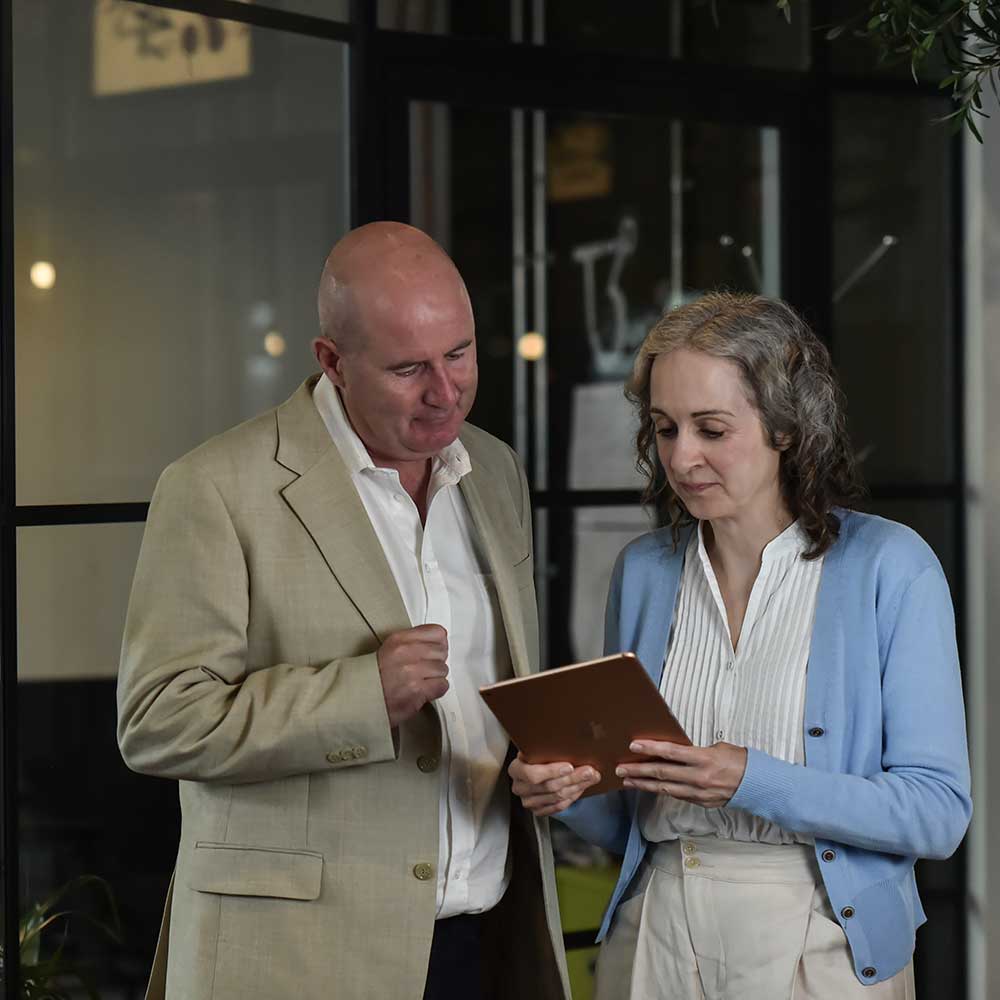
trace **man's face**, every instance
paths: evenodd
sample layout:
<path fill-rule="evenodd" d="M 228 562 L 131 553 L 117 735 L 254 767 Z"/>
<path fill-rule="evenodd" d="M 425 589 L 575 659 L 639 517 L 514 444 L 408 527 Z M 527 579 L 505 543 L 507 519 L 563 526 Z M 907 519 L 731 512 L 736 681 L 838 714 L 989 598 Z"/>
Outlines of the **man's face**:
<path fill-rule="evenodd" d="M 338 357 L 336 384 L 340 387 L 349 418 L 374 461 L 403 462 L 426 460 L 454 441 L 474 402 L 478 378 L 474 323 L 465 289 L 451 288 L 393 295 L 376 293 L 356 303 L 355 313 L 357 345 Z"/>

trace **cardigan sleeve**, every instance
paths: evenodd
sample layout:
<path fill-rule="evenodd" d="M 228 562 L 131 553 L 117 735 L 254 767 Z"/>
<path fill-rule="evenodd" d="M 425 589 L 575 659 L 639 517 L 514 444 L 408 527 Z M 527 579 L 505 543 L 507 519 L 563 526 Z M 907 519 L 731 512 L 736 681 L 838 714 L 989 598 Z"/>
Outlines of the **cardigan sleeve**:
<path fill-rule="evenodd" d="M 881 770 L 867 775 L 835 773 L 785 762 L 750 748 L 744 778 L 729 804 L 798 832 L 867 849 L 916 857 L 947 858 L 957 848 L 968 826 L 972 809 L 965 721 L 952 606 L 947 583 L 938 564 L 925 568 L 908 584 L 881 652 L 883 733 Z"/>

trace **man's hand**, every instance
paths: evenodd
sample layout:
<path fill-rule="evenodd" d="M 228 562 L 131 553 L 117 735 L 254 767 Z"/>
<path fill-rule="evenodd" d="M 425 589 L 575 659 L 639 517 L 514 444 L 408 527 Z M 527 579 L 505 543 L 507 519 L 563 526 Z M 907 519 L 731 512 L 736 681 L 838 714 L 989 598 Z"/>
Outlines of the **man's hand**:
<path fill-rule="evenodd" d="M 746 768 L 747 754 L 746 748 L 722 742 L 703 748 L 649 740 L 636 740 L 630 746 L 631 751 L 648 755 L 656 760 L 648 762 L 621 764 L 616 769 L 616 774 L 624 779 L 624 786 L 658 794 L 664 794 L 708 808 L 718 808 L 726 805 L 741 783 Z"/>
<path fill-rule="evenodd" d="M 441 697 L 449 688 L 447 659 L 448 649 L 447 632 L 441 625 L 427 624 L 395 633 L 389 636 L 379 648 L 377 658 L 390 726 L 394 728 L 416 714 L 427 702 Z"/>
<path fill-rule="evenodd" d="M 562 811 L 578 799 L 586 789 L 600 781 L 601 775 L 589 766 L 575 767 L 567 762 L 531 765 L 525 762 L 520 751 L 518 757 L 510 763 L 508 772 L 512 780 L 512 792 L 521 798 L 523 806 L 537 816 L 546 816 Z"/>

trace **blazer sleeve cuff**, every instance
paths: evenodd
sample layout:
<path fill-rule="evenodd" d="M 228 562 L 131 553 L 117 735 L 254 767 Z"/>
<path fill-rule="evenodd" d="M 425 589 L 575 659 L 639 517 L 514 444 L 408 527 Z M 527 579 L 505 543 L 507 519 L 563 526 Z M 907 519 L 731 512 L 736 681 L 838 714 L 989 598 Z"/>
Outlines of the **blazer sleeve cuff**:
<path fill-rule="evenodd" d="M 338 680 L 336 695 L 331 704 L 333 709 L 329 723 L 319 734 L 326 763 L 329 768 L 334 769 L 392 760 L 398 756 L 398 743 L 395 732 L 390 728 L 376 652 L 354 658 L 332 661 L 325 669 L 339 669 L 342 675 Z"/>

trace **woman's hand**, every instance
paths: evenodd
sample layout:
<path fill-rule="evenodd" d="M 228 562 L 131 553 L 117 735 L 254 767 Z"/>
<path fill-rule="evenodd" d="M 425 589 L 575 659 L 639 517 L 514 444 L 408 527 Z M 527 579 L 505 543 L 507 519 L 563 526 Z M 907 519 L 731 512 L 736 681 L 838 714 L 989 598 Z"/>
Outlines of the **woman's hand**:
<path fill-rule="evenodd" d="M 625 787 L 666 795 L 708 808 L 718 808 L 727 804 L 741 783 L 746 767 L 747 753 L 746 748 L 722 742 L 706 748 L 639 739 L 630 744 L 630 750 L 659 759 L 653 761 L 621 764 L 616 769 L 616 775 L 625 778 Z"/>
<path fill-rule="evenodd" d="M 519 751 L 517 758 L 511 762 L 508 772 L 512 780 L 512 790 L 521 800 L 525 808 L 537 816 L 547 816 L 565 809 L 579 798 L 585 790 L 601 780 L 601 775 L 589 766 L 575 767 L 566 761 L 546 764 L 527 764 Z"/>

